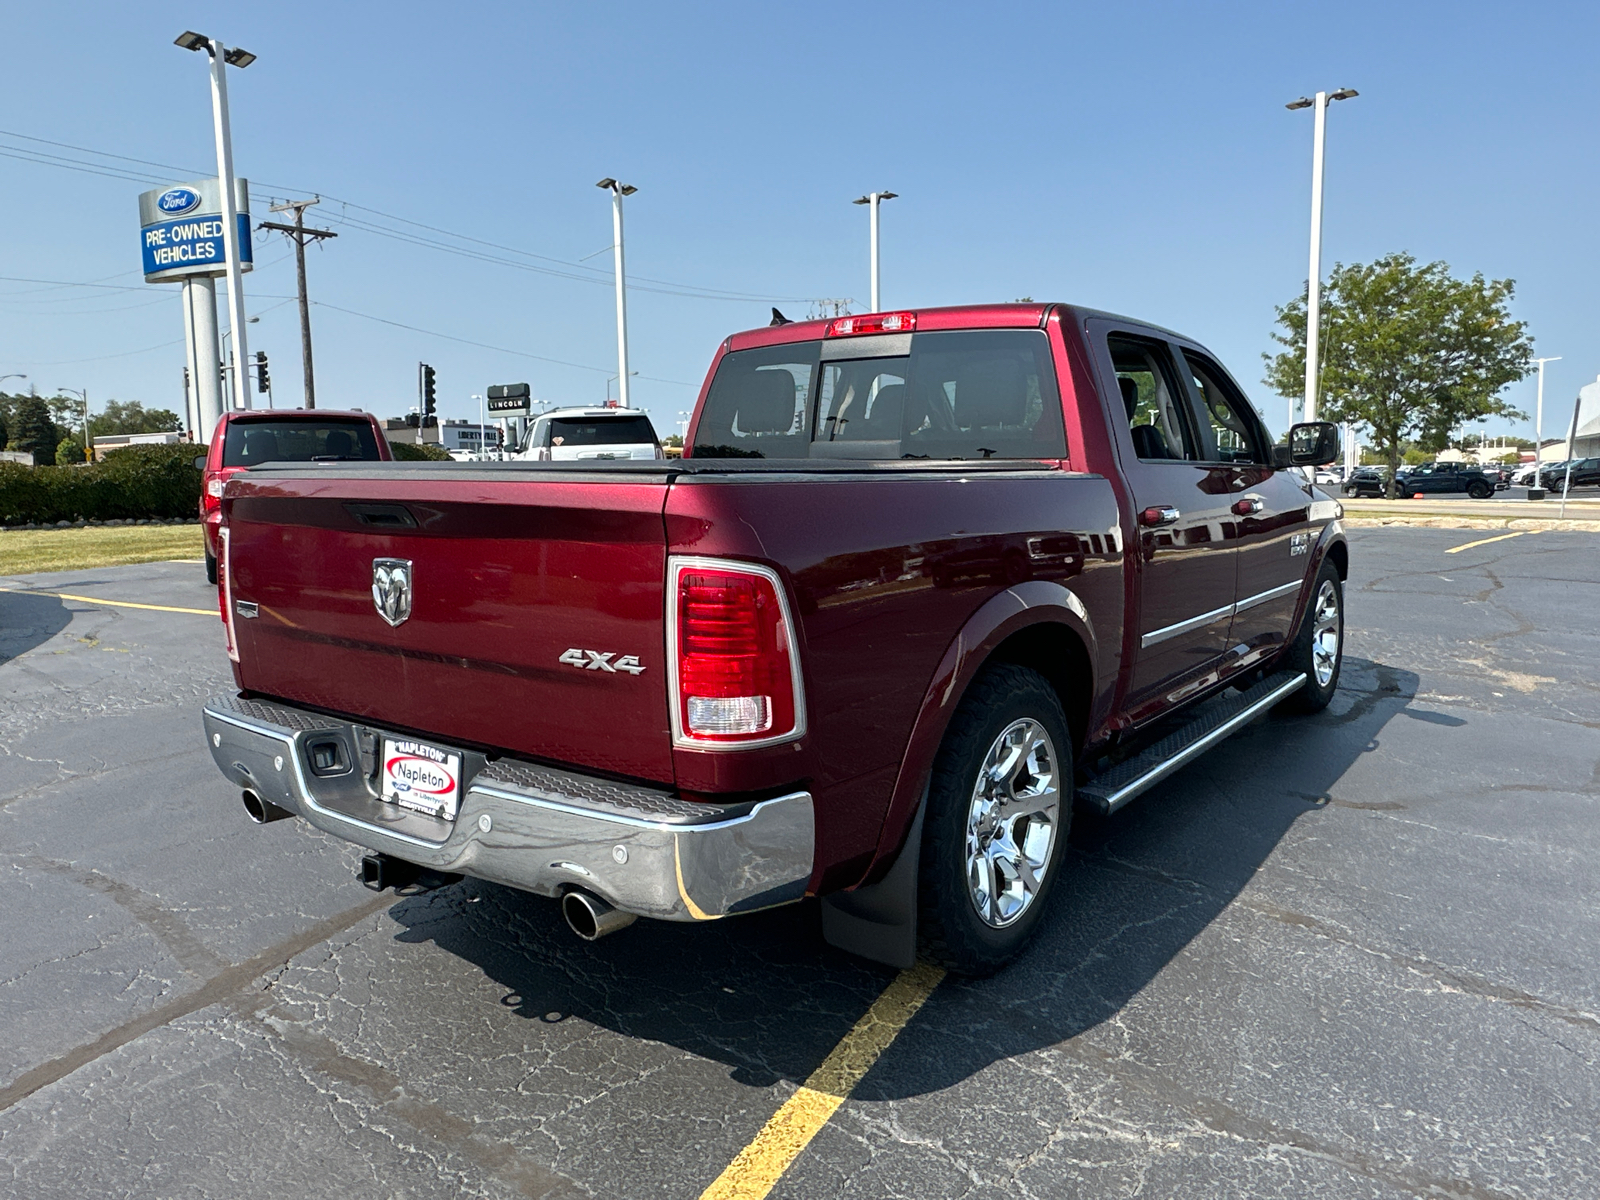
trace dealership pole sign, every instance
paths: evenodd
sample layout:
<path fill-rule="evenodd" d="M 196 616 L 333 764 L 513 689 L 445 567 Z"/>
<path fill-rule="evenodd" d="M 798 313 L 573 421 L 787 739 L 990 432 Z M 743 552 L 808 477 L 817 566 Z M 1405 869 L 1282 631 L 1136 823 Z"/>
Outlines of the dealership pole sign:
<path fill-rule="evenodd" d="M 527 416 L 530 412 L 531 399 L 530 386 L 526 383 L 503 385 L 491 385 L 487 392 L 487 410 L 500 416 Z"/>
<path fill-rule="evenodd" d="M 217 179 L 207 179 L 145 192 L 139 196 L 143 266 L 146 283 L 176 282 L 193 275 L 220 276 L 226 273 L 221 190 Z M 252 269 L 252 257 L 247 179 L 235 179 L 241 271 Z"/>

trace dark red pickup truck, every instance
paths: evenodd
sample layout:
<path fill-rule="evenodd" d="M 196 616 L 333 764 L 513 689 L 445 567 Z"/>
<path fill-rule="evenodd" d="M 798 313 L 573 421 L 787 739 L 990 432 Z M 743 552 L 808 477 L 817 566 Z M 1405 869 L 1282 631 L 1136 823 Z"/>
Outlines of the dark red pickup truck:
<path fill-rule="evenodd" d="M 1196 342 L 1142 322 L 1064 305 L 1027 303 L 855 316 L 751 330 L 725 340 L 706 378 L 682 460 L 596 463 L 265 465 L 233 477 L 223 495 L 221 604 L 238 691 L 208 703 L 203 721 L 215 758 L 258 822 L 294 815 L 369 849 L 363 876 L 374 887 L 465 873 L 560 899 L 574 930 L 596 938 L 641 917 L 703 921 L 819 895 L 829 941 L 878 960 L 907 966 L 919 952 L 968 973 L 995 969 L 1027 941 L 1061 872 L 1073 804 L 1113 810 L 1268 708 L 1321 709 L 1338 683 L 1347 552 L 1339 508 L 1294 468 L 1333 460 L 1335 427 L 1311 422 L 1277 447 L 1235 382 Z"/>

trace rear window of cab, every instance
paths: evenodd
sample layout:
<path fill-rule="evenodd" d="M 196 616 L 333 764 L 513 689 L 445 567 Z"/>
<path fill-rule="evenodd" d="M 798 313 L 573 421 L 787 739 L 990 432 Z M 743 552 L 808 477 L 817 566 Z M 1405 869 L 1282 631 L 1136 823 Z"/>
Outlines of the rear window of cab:
<path fill-rule="evenodd" d="M 376 461 L 382 459 L 371 423 L 363 421 L 296 418 L 282 421 L 261 420 L 231 421 L 228 426 L 223 448 L 223 467 L 250 467 L 269 462 L 358 461 Z"/>
<path fill-rule="evenodd" d="M 852 358 L 850 343 L 811 341 L 731 352 L 721 361 L 701 412 L 692 449 L 693 457 L 810 458 L 882 460 L 1057 459 L 1066 457 L 1062 412 L 1046 335 L 1040 330 L 978 330 L 911 334 L 908 346 L 896 340 L 891 353 Z"/>

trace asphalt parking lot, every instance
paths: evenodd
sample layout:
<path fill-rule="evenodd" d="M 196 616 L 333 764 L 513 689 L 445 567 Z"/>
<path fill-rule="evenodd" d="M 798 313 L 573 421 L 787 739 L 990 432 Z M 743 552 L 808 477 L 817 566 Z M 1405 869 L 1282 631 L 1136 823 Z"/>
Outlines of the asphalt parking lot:
<path fill-rule="evenodd" d="M 1028 956 L 992 980 L 940 983 L 771 1193 L 783 1197 L 1572 1197 L 1600 1195 L 1600 899 L 1600 541 L 1591 533 L 1490 537 L 1469 530 L 1353 530 L 1346 674 L 1331 709 L 1315 718 L 1261 721 L 1108 821 L 1079 820 L 1052 918 Z M 739 1154 L 895 978 L 822 945 L 810 905 L 693 928 L 645 922 L 593 946 L 574 939 L 551 902 L 471 880 L 413 898 L 375 897 L 352 877 L 359 852 L 294 820 L 254 828 L 202 745 L 198 705 L 229 684 L 212 593 L 195 565 L 155 564 L 1 580 L 0 629 L 0 1193 L 22 1197 L 698 1197 Z"/>

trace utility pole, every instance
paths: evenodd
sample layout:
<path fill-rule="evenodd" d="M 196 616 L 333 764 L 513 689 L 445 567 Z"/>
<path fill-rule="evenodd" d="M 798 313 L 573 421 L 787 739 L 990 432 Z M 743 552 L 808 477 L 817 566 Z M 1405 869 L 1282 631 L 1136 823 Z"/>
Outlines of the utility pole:
<path fill-rule="evenodd" d="M 303 220 L 305 208 L 320 203 L 320 196 L 306 201 L 293 201 L 271 206 L 271 212 L 294 212 L 294 225 L 289 225 L 267 221 L 261 222 L 260 227 L 283 233 L 295 243 L 302 346 L 304 405 L 307 409 L 315 409 L 314 378 L 311 337 L 305 266 L 305 247 L 308 240 L 317 241 L 338 236 L 333 231 L 306 227 Z"/>

